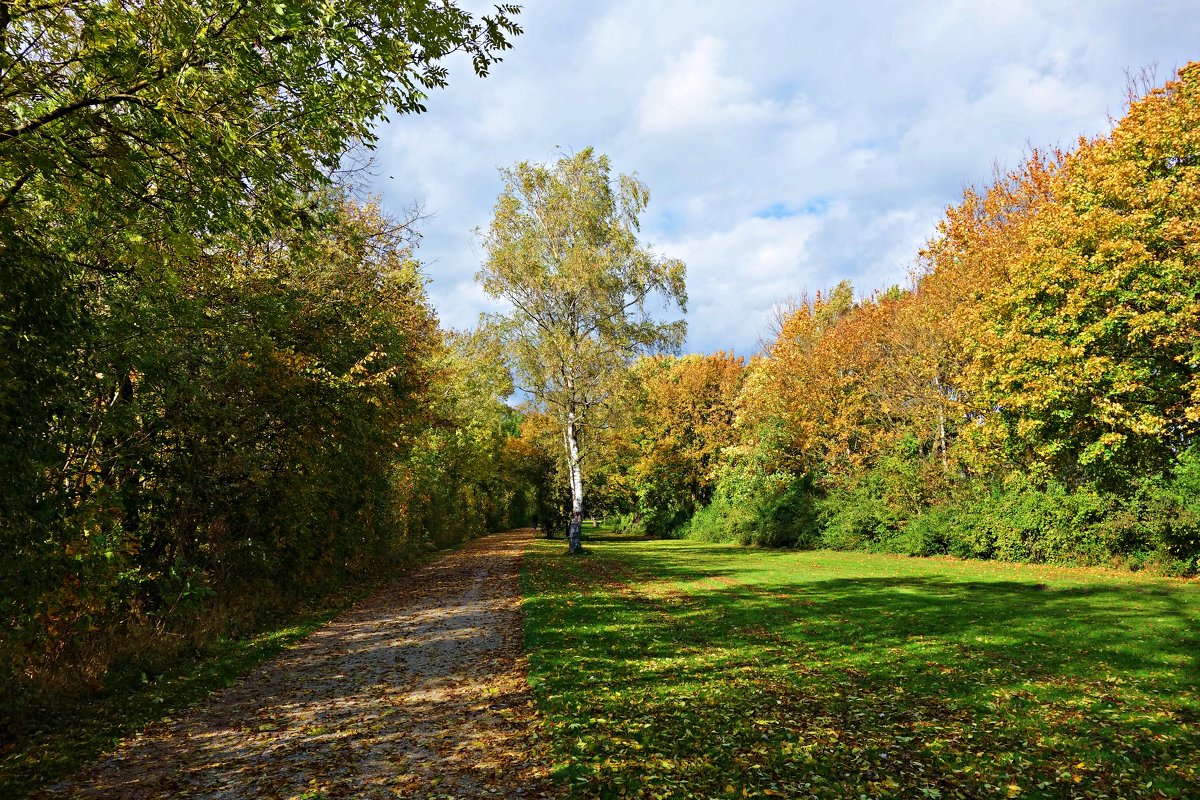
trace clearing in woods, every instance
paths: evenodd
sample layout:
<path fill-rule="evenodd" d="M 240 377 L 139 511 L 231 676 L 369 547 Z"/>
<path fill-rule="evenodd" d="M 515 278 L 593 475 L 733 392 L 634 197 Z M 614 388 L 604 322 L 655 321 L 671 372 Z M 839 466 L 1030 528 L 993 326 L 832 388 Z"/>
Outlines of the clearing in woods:
<path fill-rule="evenodd" d="M 823 551 L 762 550 L 689 541 L 652 541 L 601 532 L 585 543 L 587 556 L 564 559 L 561 542 L 537 542 L 523 561 L 531 681 L 547 720 L 556 772 L 578 797 L 617 797 L 1030 798 L 1200 797 L 1200 584 L 1109 571 Z"/>

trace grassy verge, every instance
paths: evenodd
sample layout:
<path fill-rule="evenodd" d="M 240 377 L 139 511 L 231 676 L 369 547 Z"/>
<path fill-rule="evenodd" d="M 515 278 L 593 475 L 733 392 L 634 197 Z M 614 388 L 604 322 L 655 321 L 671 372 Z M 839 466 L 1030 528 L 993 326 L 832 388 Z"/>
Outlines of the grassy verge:
<path fill-rule="evenodd" d="M 549 724 L 545 742 L 561 779 L 580 797 L 1195 797 L 1200 790 L 1200 585 L 1100 571 L 830 552 L 782 552 L 678 541 L 643 541 L 609 534 L 593 538 L 584 557 L 565 557 L 561 542 L 538 542 L 524 560 L 523 578 L 532 681 Z"/>
<path fill-rule="evenodd" d="M 40 723 L 22 732 L 19 738 L 0 753 L 0 798 L 20 798 L 40 787 L 67 776 L 115 746 L 123 738 L 200 701 L 214 691 L 224 687 L 259 664 L 294 645 L 341 612 L 375 592 L 402 573 L 442 556 L 449 550 L 424 555 L 396 572 L 376 577 L 321 598 L 312 608 L 305 609 L 248 638 L 221 638 L 189 661 L 181 662 L 157 678 L 138 681 L 117 680 L 108 690 L 88 698 L 77 698 L 44 711 Z"/>

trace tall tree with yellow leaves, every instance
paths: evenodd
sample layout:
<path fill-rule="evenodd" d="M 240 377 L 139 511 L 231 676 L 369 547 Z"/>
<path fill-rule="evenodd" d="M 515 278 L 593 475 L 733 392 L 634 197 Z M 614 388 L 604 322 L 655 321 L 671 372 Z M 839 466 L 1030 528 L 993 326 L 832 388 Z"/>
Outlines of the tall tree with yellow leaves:
<path fill-rule="evenodd" d="M 1165 469 L 1200 427 L 1200 64 L 1190 64 L 1174 80 L 1137 101 L 1110 135 L 1081 143 L 1050 178 L 1048 188 L 1019 219 L 1003 227 L 1011 242 L 1003 276 L 983 298 L 978 343 L 970 376 L 988 426 L 1000 442 L 1056 478 L 1072 483 L 1094 480 L 1116 484 Z"/>

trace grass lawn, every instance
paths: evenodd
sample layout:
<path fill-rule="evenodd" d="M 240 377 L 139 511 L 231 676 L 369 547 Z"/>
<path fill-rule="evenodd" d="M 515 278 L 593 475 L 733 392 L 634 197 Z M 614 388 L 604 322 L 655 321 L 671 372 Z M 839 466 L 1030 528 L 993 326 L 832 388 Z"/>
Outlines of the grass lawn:
<path fill-rule="evenodd" d="M 548 724 L 541 741 L 576 797 L 1200 797 L 1200 584 L 1102 571 L 831 552 L 768 551 L 682 541 L 647 541 L 603 532 L 586 541 L 587 555 L 567 557 L 562 541 L 538 541 L 523 562 L 531 678 Z"/>

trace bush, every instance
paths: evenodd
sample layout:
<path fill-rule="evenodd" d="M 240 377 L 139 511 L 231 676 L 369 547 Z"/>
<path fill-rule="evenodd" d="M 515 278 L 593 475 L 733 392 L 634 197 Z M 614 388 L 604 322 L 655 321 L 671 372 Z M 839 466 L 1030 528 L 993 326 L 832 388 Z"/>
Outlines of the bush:
<path fill-rule="evenodd" d="M 1180 577 L 1195 575 L 1200 569 L 1200 460 L 1193 449 L 1186 452 L 1177 463 L 1175 473 L 1170 477 L 1143 480 L 1134 495 L 1116 512 L 1101 522 L 1097 528 L 1110 544 L 1111 554 L 1134 569 L 1145 568 L 1161 574 Z"/>
<path fill-rule="evenodd" d="M 1180 577 L 1200 573 L 1200 453 L 1193 447 L 1180 456 L 1171 475 L 1147 478 L 1121 492 L 1093 485 L 1070 487 L 1058 482 L 1040 482 L 1022 473 L 1012 473 L 1001 483 L 975 482 L 962 487 L 958 496 L 936 506 L 904 487 L 916 477 L 906 453 L 900 450 L 861 477 L 856 485 L 822 495 L 810 477 L 797 478 L 755 470 L 752 459 L 726 466 L 712 503 L 678 529 L 689 539 L 768 547 L 818 547 L 923 556 L 948 554 L 956 557 L 1054 564 L 1116 564 Z"/>
<path fill-rule="evenodd" d="M 684 538 L 708 542 L 732 542 L 746 545 L 750 538 L 746 534 L 754 528 L 754 514 L 745 507 L 730 503 L 723 498 L 716 498 L 709 506 L 699 509 L 683 532 Z"/>
<path fill-rule="evenodd" d="M 1148 479 L 1125 495 L 1088 485 L 1070 489 L 1054 481 L 1040 486 L 1024 475 L 1015 475 L 989 493 L 984 486 L 976 486 L 949 505 L 930 508 L 908 522 L 900 532 L 884 543 L 874 540 L 858 545 L 864 549 L 881 549 L 880 544 L 891 547 L 892 551 L 923 555 L 946 553 L 965 558 L 993 558 L 1006 561 L 1063 564 L 1117 564 L 1136 569 L 1147 568 L 1164 575 L 1195 575 L 1200 547 L 1200 495 L 1192 490 L 1191 465 L 1186 466 L 1170 480 Z"/>
<path fill-rule="evenodd" d="M 951 553 L 950 542 L 964 540 L 968 531 L 963 528 L 974 529 L 974 519 L 970 514 L 958 509 L 950 509 L 943 507 L 933 507 L 912 519 L 887 541 L 891 552 L 915 556 L 930 556 Z"/>
<path fill-rule="evenodd" d="M 745 468 L 726 472 L 719 481 L 715 497 L 710 505 L 699 510 L 681 530 L 685 538 L 715 542 L 733 542 L 748 546 L 777 547 L 815 547 L 819 542 L 819 532 L 815 504 L 816 496 L 812 481 L 808 477 L 794 478 L 790 476 L 757 474 Z"/>
<path fill-rule="evenodd" d="M 680 528 L 686 525 L 690 515 L 689 511 L 678 506 L 665 506 L 654 508 L 647 508 L 639 519 L 639 528 L 644 535 L 657 538 L 664 538 L 676 535 Z"/>
<path fill-rule="evenodd" d="M 865 486 L 853 491 L 833 494 L 822 502 L 820 512 L 823 530 L 820 542 L 825 547 L 837 550 L 879 550 L 882 542 L 889 541 L 897 531 L 899 520 L 885 500 L 876 496 Z"/>

